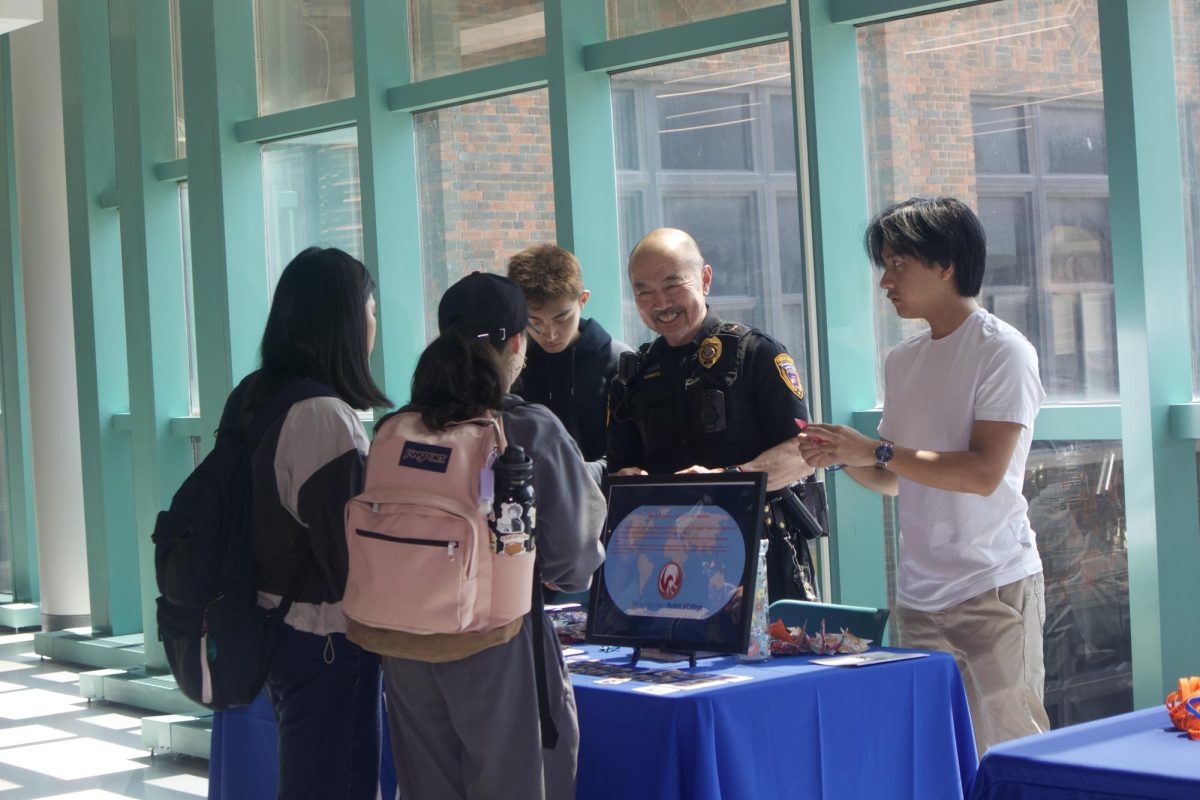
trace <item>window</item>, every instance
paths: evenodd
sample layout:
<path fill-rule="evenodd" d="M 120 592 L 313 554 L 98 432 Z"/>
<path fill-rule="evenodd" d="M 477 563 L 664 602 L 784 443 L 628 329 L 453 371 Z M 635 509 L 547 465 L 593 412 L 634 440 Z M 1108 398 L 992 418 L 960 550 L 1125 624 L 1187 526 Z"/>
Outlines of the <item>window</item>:
<path fill-rule="evenodd" d="M 805 370 L 808 366 L 805 327 L 805 278 L 795 164 L 796 156 L 788 45 L 781 42 L 612 76 L 621 253 L 627 254 L 641 237 L 658 226 L 676 227 L 693 235 L 714 272 L 708 303 L 722 318 L 754 326 L 781 340 Z M 627 285 L 623 285 L 623 337 L 629 343 L 647 342 L 654 336 L 640 320 Z"/>
<path fill-rule="evenodd" d="M 607 21 L 608 37 L 612 39 L 657 30 L 664 28 L 779 4 L 779 0 L 690 0 L 686 2 L 663 2 L 659 0 L 607 0 Z"/>
<path fill-rule="evenodd" d="M 860 28 L 859 37 L 871 206 L 876 210 L 915 195 L 950 194 L 977 209 L 988 235 L 989 255 L 980 303 L 1022 331 L 1038 349 L 1042 379 L 1051 403 L 1116 401 L 1118 393 L 1105 137 L 1095 2 L 1056 0 L 1027 4 L 1004 1 Z M 923 322 L 898 320 L 880 293 L 876 293 L 880 361 L 898 341 L 924 327 Z"/>
<path fill-rule="evenodd" d="M 353 47 L 349 0 L 254 0 L 258 85 L 259 115 L 265 115 L 354 96 Z"/>
<path fill-rule="evenodd" d="M 190 217 L 188 183 L 182 180 L 178 185 L 179 189 L 181 224 L 181 262 L 183 271 L 184 307 L 185 313 L 183 323 L 185 330 L 188 352 L 188 376 L 189 413 L 194 416 L 200 415 L 194 294 L 193 277 L 190 244 Z"/>
<path fill-rule="evenodd" d="M 169 13 L 171 40 L 171 53 L 173 96 L 173 126 L 175 133 L 177 158 L 182 158 L 186 156 L 186 133 L 180 31 L 179 0 L 170 0 Z"/>
<path fill-rule="evenodd" d="M 312 245 L 337 247 L 361 259 L 363 250 L 356 129 L 348 128 L 270 143 L 262 146 L 263 187 L 266 225 L 268 284 L 272 292 L 281 271 L 299 251 Z"/>
<path fill-rule="evenodd" d="M 504 272 L 508 257 L 531 244 L 555 241 L 555 228 L 548 92 L 539 90 L 418 114 L 414 119 L 417 157 L 422 263 L 424 282 L 427 333 L 431 339 L 437 334 L 435 309 L 446 287 L 473 271 Z M 582 264 L 585 276 L 594 265 Z"/>
<path fill-rule="evenodd" d="M 423 80 L 466 70 L 543 54 L 545 50 L 545 23 L 542 3 L 528 0 L 505 0 L 501 2 L 469 2 L 465 0 L 410 0 L 409 5 L 413 80 Z"/>
<path fill-rule="evenodd" d="M 1192 334 L 1193 398 L 1200 399 L 1200 290 L 1197 286 L 1197 274 L 1200 269 L 1200 7 L 1187 0 L 1172 0 L 1176 86 L 1181 144 L 1181 159 L 1183 168 L 1185 224 L 1189 273 L 1189 290 Z"/>
<path fill-rule="evenodd" d="M 1024 491 L 1044 568 L 1046 615 L 1044 630 L 1044 656 L 1047 676 L 1045 702 L 1052 725 L 1056 728 L 1133 709 L 1128 582 L 1128 560 L 1124 500 L 1122 451 L 1119 442 L 1093 441 L 1038 441 L 1033 444 L 1027 466 Z M 889 604 L 894 604 L 897 540 L 895 500 L 884 498 L 884 512 Z"/>

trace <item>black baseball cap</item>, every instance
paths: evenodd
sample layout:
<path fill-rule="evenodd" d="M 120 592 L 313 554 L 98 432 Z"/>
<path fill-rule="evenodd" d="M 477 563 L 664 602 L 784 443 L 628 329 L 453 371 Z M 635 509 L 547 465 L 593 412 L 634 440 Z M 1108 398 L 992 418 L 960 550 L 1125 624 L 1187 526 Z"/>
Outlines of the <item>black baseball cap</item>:
<path fill-rule="evenodd" d="M 441 299 L 438 309 L 439 330 L 443 333 L 453 329 L 474 337 L 488 336 L 495 343 L 501 342 L 524 330 L 528 321 L 528 307 L 523 291 L 515 282 L 501 275 L 477 271 L 466 276 L 448 288 Z"/>

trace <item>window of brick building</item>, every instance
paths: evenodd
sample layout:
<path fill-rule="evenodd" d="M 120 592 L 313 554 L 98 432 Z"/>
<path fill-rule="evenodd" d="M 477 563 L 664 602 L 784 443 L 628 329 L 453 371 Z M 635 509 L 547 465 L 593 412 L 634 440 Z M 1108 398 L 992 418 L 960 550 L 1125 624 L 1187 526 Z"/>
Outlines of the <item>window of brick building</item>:
<path fill-rule="evenodd" d="M 608 37 L 612 39 L 637 34 L 779 4 L 779 0 L 689 0 L 685 2 L 663 2 L 659 0 L 606 0 Z"/>
<path fill-rule="evenodd" d="M 538 90 L 422 113 L 414 117 L 418 174 L 422 267 L 426 307 L 433 310 L 447 287 L 472 271 L 504 272 L 508 257 L 531 244 L 556 241 L 548 93 Z M 427 335 L 436 336 L 436 314 L 426 314 Z M 586 276 L 590 265 L 582 264 Z"/>
<path fill-rule="evenodd" d="M 266 230 L 268 284 L 272 292 L 281 272 L 299 251 L 310 246 L 338 247 L 360 259 L 363 251 L 358 162 L 357 136 L 355 128 L 346 128 L 262 145 L 262 167 Z"/>
<path fill-rule="evenodd" d="M 875 210 L 915 195 L 949 194 L 961 198 L 978 211 L 989 237 L 989 259 L 980 303 L 1024 332 L 1037 349 L 1049 403 L 1116 401 L 1118 393 L 1107 172 L 1097 15 L 1094 2 L 1055 0 L 1030 5 L 1007 1 L 860 28 L 859 39 L 871 206 Z M 898 320 L 879 292 L 876 296 L 880 362 L 893 345 L 922 327 L 923 322 Z"/>
<path fill-rule="evenodd" d="M 354 96 L 354 81 L 352 32 L 349 0 L 254 0 L 259 114 L 265 115 Z"/>
<path fill-rule="evenodd" d="M 804 268 L 796 174 L 789 49 L 784 42 L 619 74 L 612 77 L 621 252 L 626 255 L 644 234 L 659 226 L 677 227 L 691 233 L 714 272 L 709 304 L 723 319 L 742 322 L 764 330 L 783 342 L 799 363 L 806 368 Z M 654 338 L 639 318 L 627 285 L 623 288 L 623 340 L 634 344 Z"/>
<path fill-rule="evenodd" d="M 413 79 L 420 80 L 543 54 L 545 50 L 545 29 L 543 3 L 528 0 L 409 0 L 409 21 Z"/>
<path fill-rule="evenodd" d="M 1097 12 L 1094 0 L 1046 0 L 1036 3 L 1000 1 L 860 28 L 858 34 L 870 203 L 874 211 L 915 195 L 947 194 L 959 197 L 978 211 L 988 236 L 988 261 L 980 303 L 1022 331 L 1036 347 L 1049 403 L 1114 402 L 1118 396 L 1106 150 Z M 1025 491 L 1045 570 L 1047 615 L 1045 634 L 1048 710 L 1056 726 L 1107 715 L 1132 708 L 1126 550 L 1119 442 L 1035 442 L 1028 463 Z M 923 327 L 923 322 L 898 320 L 881 292 L 875 291 L 879 368 L 891 347 Z M 890 575 L 894 567 L 894 527 L 887 514 Z"/>

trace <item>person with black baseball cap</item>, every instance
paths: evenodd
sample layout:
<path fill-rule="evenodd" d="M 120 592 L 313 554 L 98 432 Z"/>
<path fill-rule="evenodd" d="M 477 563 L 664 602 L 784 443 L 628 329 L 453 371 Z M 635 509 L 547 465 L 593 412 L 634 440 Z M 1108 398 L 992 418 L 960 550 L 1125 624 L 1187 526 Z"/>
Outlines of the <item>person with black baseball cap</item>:
<path fill-rule="evenodd" d="M 579 735 L 572 689 L 552 624 L 539 609 L 499 629 L 475 633 L 417 635 L 350 624 L 348 636 L 364 648 L 382 655 L 388 717 L 400 796 L 407 797 L 532 800 L 574 797 Z M 544 582 L 567 592 L 585 591 L 604 554 L 599 540 L 606 504 L 575 442 L 548 407 L 525 402 L 508 391 L 524 365 L 528 311 L 520 286 L 500 275 L 476 271 L 447 289 L 438 306 L 439 336 L 421 354 L 414 372 L 410 404 L 403 410 L 420 412 L 425 425 L 435 430 L 482 415 L 499 414 L 508 443 L 521 446 L 532 459 L 536 505 L 536 564 Z M 544 669 L 547 717 L 540 715 L 536 674 Z M 541 630 L 542 664 L 535 661 L 534 635 Z M 534 614 L 542 614 L 540 627 L 534 624 Z"/>

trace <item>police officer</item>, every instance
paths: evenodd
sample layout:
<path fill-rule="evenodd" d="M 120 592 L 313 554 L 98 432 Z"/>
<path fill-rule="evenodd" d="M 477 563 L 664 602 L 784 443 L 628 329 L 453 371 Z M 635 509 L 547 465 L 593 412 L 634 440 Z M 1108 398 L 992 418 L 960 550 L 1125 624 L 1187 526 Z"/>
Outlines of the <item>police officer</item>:
<path fill-rule="evenodd" d="M 822 525 L 797 496 L 796 489 L 815 496 L 815 486 L 797 483 L 814 472 L 798 453 L 796 420 L 809 417 L 797 368 L 783 346 L 763 333 L 740 324 L 722 322 L 704 301 L 712 282 L 712 267 L 705 263 L 695 240 L 683 231 L 661 227 L 644 237 L 631 253 L 628 272 L 640 317 L 660 337 L 634 353 L 626 354 L 611 391 L 607 457 L 611 475 L 738 470 L 768 473 L 768 586 L 771 601 L 782 598 L 817 599 L 808 539 L 820 534 Z"/>

